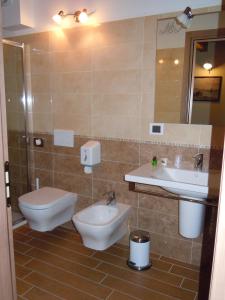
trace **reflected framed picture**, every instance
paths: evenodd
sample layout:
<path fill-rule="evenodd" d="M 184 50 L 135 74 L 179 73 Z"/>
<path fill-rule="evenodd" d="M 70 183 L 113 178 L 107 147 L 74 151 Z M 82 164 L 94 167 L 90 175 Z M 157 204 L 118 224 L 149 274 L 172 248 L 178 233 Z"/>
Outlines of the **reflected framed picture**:
<path fill-rule="evenodd" d="M 193 97 L 193 101 L 202 101 L 219 102 L 220 100 L 221 89 L 222 81 L 222 77 L 220 76 L 210 76 L 206 77 L 194 77 L 194 84 Z"/>

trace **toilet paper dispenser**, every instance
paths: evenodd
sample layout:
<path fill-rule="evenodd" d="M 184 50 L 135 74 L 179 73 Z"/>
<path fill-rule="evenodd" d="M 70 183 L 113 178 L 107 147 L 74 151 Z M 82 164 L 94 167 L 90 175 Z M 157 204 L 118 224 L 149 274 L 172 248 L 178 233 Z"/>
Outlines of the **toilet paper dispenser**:
<path fill-rule="evenodd" d="M 84 164 L 84 172 L 88 174 L 92 173 L 92 167 L 95 165 L 100 163 L 101 159 L 101 147 L 100 142 L 96 141 L 89 141 L 82 146 L 81 145 L 80 152 L 80 161 L 83 166 Z"/>

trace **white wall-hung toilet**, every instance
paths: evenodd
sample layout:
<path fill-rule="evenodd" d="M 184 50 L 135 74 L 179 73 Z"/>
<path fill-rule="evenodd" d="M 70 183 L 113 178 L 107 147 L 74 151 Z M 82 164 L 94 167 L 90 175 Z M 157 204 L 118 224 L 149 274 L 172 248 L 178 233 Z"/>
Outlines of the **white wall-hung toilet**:
<path fill-rule="evenodd" d="M 19 197 L 19 207 L 22 213 L 26 219 L 30 227 L 35 230 L 43 232 L 52 230 L 56 227 L 62 224 L 71 220 L 74 213 L 75 206 L 77 199 L 77 194 L 68 192 L 60 189 L 49 187 L 44 187 L 42 188 L 23 195 Z"/>
<path fill-rule="evenodd" d="M 75 226 L 78 231 L 82 237 L 83 243 L 86 247 L 96 250 L 104 250 L 108 248 L 119 240 L 127 233 L 128 227 L 128 219 L 131 206 L 118 202 L 114 205 L 106 205 L 101 201 L 89 207 L 88 207 L 74 215 L 72 219 Z"/>

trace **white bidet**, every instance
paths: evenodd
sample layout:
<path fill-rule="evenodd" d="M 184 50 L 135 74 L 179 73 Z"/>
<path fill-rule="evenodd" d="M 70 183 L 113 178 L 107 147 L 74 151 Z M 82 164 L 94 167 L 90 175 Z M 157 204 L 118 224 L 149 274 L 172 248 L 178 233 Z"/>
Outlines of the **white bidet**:
<path fill-rule="evenodd" d="M 76 228 L 82 237 L 83 243 L 86 247 L 96 250 L 104 250 L 108 248 L 122 238 L 126 234 L 128 227 L 128 218 L 131 207 L 128 205 L 118 202 L 114 205 L 105 205 L 102 201 L 95 204 L 84 209 L 73 216 L 72 220 Z"/>

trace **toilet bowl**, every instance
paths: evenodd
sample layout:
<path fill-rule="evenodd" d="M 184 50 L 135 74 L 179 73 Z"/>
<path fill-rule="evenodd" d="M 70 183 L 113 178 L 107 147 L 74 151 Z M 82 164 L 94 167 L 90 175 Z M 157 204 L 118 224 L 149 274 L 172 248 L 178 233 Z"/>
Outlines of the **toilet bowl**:
<path fill-rule="evenodd" d="M 60 189 L 49 187 L 44 187 L 39 189 L 23 195 L 19 197 L 19 207 L 22 213 L 26 219 L 30 227 L 35 230 L 43 232 L 52 230 L 56 227 L 66 222 L 70 221 L 74 213 L 74 210 L 77 199 L 77 194 L 68 192 Z"/>
<path fill-rule="evenodd" d="M 73 216 L 72 220 L 76 228 L 82 237 L 83 243 L 86 247 L 96 250 L 104 250 L 111 246 L 123 237 L 126 233 L 128 229 L 128 218 L 131 207 L 128 205 L 118 202 L 114 205 L 106 205 L 101 201 L 93 205 L 84 209 Z"/>

